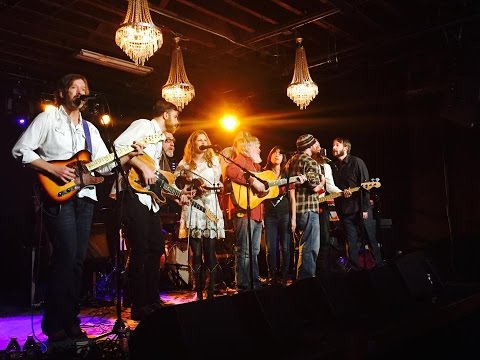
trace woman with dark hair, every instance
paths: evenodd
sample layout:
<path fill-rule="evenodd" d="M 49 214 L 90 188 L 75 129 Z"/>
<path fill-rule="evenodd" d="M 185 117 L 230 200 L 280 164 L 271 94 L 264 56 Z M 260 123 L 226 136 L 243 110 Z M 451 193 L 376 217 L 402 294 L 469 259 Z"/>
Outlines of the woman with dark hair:
<path fill-rule="evenodd" d="M 264 201 L 265 206 L 264 217 L 266 248 L 266 256 L 267 262 L 269 283 L 273 285 L 279 285 L 286 286 L 288 280 L 290 261 L 290 246 L 291 240 L 289 206 L 289 198 L 287 192 L 287 185 L 279 187 L 279 194 L 277 197 Z M 287 161 L 287 154 L 280 146 L 275 146 L 270 151 L 267 158 L 267 163 L 263 169 L 274 172 L 277 178 L 286 178 L 285 165 Z M 277 256 L 280 255 L 279 269 L 277 269 Z"/>

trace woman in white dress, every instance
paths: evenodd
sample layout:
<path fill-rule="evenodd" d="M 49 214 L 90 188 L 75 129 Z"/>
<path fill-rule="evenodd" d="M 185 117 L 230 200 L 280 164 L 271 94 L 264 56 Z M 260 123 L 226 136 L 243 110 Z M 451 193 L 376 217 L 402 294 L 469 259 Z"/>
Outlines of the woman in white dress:
<path fill-rule="evenodd" d="M 207 299 L 214 297 L 215 278 L 216 272 L 220 269 L 215 250 L 216 240 L 225 238 L 224 221 L 217 194 L 218 190 L 222 187 L 221 180 L 221 167 L 219 158 L 211 148 L 206 148 L 211 143 L 205 131 L 197 130 L 190 135 L 185 146 L 184 154 L 175 171 L 176 183 L 179 188 L 189 187 L 196 193 L 189 205 L 183 205 L 180 221 L 179 239 L 187 238 L 191 248 L 193 256 L 191 264 L 195 282 L 196 295 L 198 300 L 203 300 L 204 278 L 204 271 L 208 272 L 209 278 L 207 292 Z"/>

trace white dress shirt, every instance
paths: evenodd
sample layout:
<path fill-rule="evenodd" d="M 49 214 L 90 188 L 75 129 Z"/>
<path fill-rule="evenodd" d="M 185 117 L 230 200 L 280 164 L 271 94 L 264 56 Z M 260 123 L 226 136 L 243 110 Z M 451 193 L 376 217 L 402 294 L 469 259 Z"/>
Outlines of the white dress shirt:
<path fill-rule="evenodd" d="M 86 138 L 83 126 L 83 121 L 86 121 L 89 129 L 92 146 L 91 161 L 110 154 L 97 128 L 91 123 L 83 119 L 80 113 L 80 121 L 78 125 L 74 125 L 63 107 L 64 106 L 60 106 L 52 111 L 46 111 L 38 114 L 29 126 L 20 137 L 12 149 L 12 156 L 26 165 L 40 158 L 46 161 L 59 160 L 67 160 L 71 158 L 80 151 L 87 149 Z M 88 197 L 94 200 L 97 200 L 96 190 L 94 185 L 87 185 L 78 192 L 77 197 Z M 107 164 L 95 170 L 105 175 L 110 174 L 114 164 Z"/>
<path fill-rule="evenodd" d="M 145 137 L 162 133 L 160 126 L 156 120 L 139 119 L 132 122 L 128 128 L 121 134 L 117 138 L 114 142 L 115 149 L 119 150 L 120 149 L 133 144 L 134 141 L 142 141 Z M 145 144 L 144 153 L 151 157 L 154 161 L 155 165 L 155 170 L 159 170 L 159 161 L 162 155 L 163 145 L 161 141 L 153 144 Z M 151 196 L 145 193 L 136 192 L 136 196 L 138 196 L 140 202 L 154 212 L 159 212 L 160 206 L 154 201 L 153 201 Z M 127 186 L 121 176 L 119 179 L 119 191 L 125 190 Z M 111 196 L 116 193 L 115 189 L 112 189 Z"/>

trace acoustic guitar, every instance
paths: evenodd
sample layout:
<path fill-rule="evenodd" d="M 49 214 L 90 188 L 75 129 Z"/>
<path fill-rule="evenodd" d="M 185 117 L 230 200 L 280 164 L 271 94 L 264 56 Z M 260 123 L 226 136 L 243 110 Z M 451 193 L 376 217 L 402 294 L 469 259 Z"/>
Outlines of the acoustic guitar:
<path fill-rule="evenodd" d="M 87 150 L 81 150 L 68 160 L 54 160 L 49 163 L 60 166 L 68 166 L 75 169 L 77 177 L 69 182 L 65 183 L 58 179 L 55 179 L 44 173 L 38 173 L 38 178 L 42 187 L 51 199 L 58 203 L 64 203 L 72 198 L 84 187 L 88 185 L 100 184 L 105 179 L 101 176 L 95 176 L 91 175 L 92 171 L 102 166 L 109 164 L 115 160 L 114 152 L 93 161 L 91 161 L 91 153 Z M 143 138 L 142 142 L 148 144 L 158 143 L 165 140 L 165 134 L 156 134 Z M 130 146 L 126 146 L 116 151 L 119 158 L 124 156 L 135 150 Z"/>
<path fill-rule="evenodd" d="M 254 208 L 261 204 L 264 200 L 274 198 L 279 195 L 279 186 L 289 183 L 294 183 L 300 180 L 300 176 L 293 176 L 288 179 L 286 178 L 277 179 L 277 175 L 271 170 L 266 170 L 262 172 L 254 173 L 257 177 L 264 181 L 266 185 L 266 192 L 259 194 L 257 193 L 250 187 L 232 182 L 232 193 L 237 204 L 243 209 L 247 209 L 247 191 L 249 192 L 250 208 Z"/>

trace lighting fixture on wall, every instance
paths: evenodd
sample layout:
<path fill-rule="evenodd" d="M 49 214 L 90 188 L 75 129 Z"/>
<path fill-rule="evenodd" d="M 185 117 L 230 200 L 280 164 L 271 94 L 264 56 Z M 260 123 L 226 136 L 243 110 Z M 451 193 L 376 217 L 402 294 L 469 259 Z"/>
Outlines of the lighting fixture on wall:
<path fill-rule="evenodd" d="M 136 65 L 128 61 L 123 60 L 91 51 L 87 50 L 81 49 L 79 53 L 75 55 L 76 58 L 116 69 L 128 72 L 139 75 L 145 75 L 151 73 L 154 69 L 151 67 L 140 65 Z"/>
<path fill-rule="evenodd" d="M 292 81 L 287 88 L 287 96 L 299 106 L 301 110 L 305 109 L 316 96 L 318 93 L 318 86 L 310 77 L 305 50 L 302 44 L 302 38 L 296 38 L 296 42 L 297 46 L 296 51 L 294 73 Z"/>
<path fill-rule="evenodd" d="M 115 42 L 133 61 L 137 65 L 143 65 L 163 44 L 163 36 L 161 31 L 152 21 L 148 4 L 148 0 L 129 0 L 128 5 L 127 13 L 123 23 L 116 31 Z"/>
<path fill-rule="evenodd" d="M 166 100 L 176 105 L 180 111 L 195 97 L 195 91 L 194 87 L 190 82 L 187 77 L 184 65 L 182 52 L 179 44 L 180 38 L 178 37 L 174 37 L 175 45 L 173 49 L 169 76 L 167 82 L 162 88 L 162 97 Z"/>

